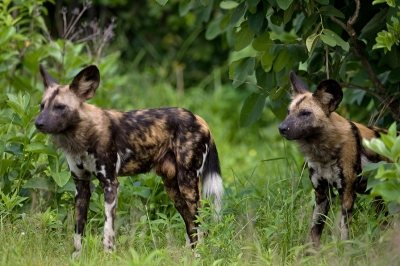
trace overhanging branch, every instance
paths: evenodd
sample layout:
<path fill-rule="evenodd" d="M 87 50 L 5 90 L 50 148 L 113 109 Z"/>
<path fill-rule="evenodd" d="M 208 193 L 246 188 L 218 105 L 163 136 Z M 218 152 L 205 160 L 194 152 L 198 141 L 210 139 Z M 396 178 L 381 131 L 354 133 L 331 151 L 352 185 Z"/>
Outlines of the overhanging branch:
<path fill-rule="evenodd" d="M 387 94 L 387 89 L 380 81 L 371 66 L 365 55 L 364 50 L 353 27 L 358 17 L 360 8 L 361 7 L 360 0 L 355 0 L 356 8 L 354 14 L 348 19 L 347 24 L 336 18 L 337 17 L 330 16 L 330 19 L 341 27 L 349 34 L 350 38 L 350 51 L 359 59 L 365 70 L 373 85 L 379 92 L 378 94 L 367 88 L 350 86 L 349 88 L 357 88 L 366 91 L 375 97 L 389 108 L 393 116 L 396 121 L 400 121 L 400 104 L 391 97 L 388 97 L 392 100 L 385 99 L 381 96 Z"/>

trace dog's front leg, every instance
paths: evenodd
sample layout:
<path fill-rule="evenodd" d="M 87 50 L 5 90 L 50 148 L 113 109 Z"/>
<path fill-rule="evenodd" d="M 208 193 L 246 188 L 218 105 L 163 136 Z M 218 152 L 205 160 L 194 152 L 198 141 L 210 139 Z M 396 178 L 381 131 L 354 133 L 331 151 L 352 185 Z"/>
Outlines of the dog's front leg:
<path fill-rule="evenodd" d="M 104 235 L 104 239 L 103 241 L 104 247 L 107 251 L 111 252 L 115 250 L 115 233 L 114 224 L 116 215 L 117 195 L 119 184 L 116 176 L 111 179 L 107 179 L 104 181 L 100 180 L 101 184 L 103 188 L 105 200 L 105 216 Z"/>
<path fill-rule="evenodd" d="M 73 178 L 76 186 L 75 203 L 75 223 L 74 246 L 74 251 L 71 258 L 78 258 L 80 255 L 82 247 L 82 238 L 85 226 L 87 219 L 87 215 L 88 209 L 91 193 L 91 186 L 90 188 L 91 183 L 90 179 L 84 180 Z"/>
<path fill-rule="evenodd" d="M 318 186 L 314 186 L 315 194 L 315 201 L 313 213 L 311 230 L 309 236 L 309 241 L 313 243 L 313 248 L 318 248 L 320 244 L 320 239 L 325 225 L 326 217 L 328 213 L 330 208 L 331 202 L 334 198 L 334 194 L 331 187 L 326 180 L 322 179 L 318 182 Z"/>

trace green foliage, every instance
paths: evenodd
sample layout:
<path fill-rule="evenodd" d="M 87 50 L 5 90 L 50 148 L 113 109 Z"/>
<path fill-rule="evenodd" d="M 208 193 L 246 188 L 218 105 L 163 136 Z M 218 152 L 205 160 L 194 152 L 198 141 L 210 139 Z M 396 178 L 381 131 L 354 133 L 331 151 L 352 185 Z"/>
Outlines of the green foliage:
<path fill-rule="evenodd" d="M 378 49 L 383 48 L 386 54 L 387 51 L 391 51 L 391 47 L 394 45 L 398 46 L 399 45 L 400 35 L 400 24 L 398 18 L 394 17 L 391 18 L 392 22 L 392 25 L 387 24 L 387 27 L 388 31 L 384 30 L 378 33 L 376 40 L 377 43 L 373 46 L 373 49 Z"/>
<path fill-rule="evenodd" d="M 315 84 L 327 78 L 332 78 L 344 83 L 347 89 L 360 88 L 370 93 L 363 94 L 349 93 L 343 104 L 351 104 L 355 102 L 365 108 L 372 106 L 372 112 L 378 113 L 382 110 L 368 104 L 381 102 L 388 107 L 377 119 L 376 123 L 387 125 L 394 120 L 400 120 L 400 114 L 397 102 L 399 95 L 397 88 L 400 60 L 397 8 L 394 1 L 387 1 L 389 6 L 379 5 L 374 6 L 369 2 L 363 2 L 358 11 L 356 2 L 346 5 L 340 2 L 322 0 L 298 1 L 285 0 L 275 1 L 259 1 L 241 0 L 239 1 L 223 1 L 214 4 L 213 16 L 208 22 L 206 37 L 209 41 L 219 36 L 223 37 L 227 45 L 232 48 L 229 76 L 233 81 L 233 87 L 241 89 L 245 83 L 258 83 L 253 87 L 268 91 L 268 96 L 273 102 L 269 109 L 279 117 L 289 100 L 287 96 L 290 85 L 287 77 L 290 70 L 296 70 L 308 83 Z M 252 109 L 261 112 L 261 108 L 254 106 L 255 102 L 246 100 L 242 109 L 241 120 L 254 121 L 254 113 L 247 111 Z M 197 12 L 205 8 L 194 4 L 189 10 Z M 385 102 L 386 95 L 390 95 L 393 99 L 392 103 Z M 391 21 L 386 30 L 382 31 L 386 21 Z M 365 115 L 362 120 L 367 121 L 370 115 Z M 386 1 L 374 1 L 375 5 Z M 247 126 L 251 123 L 241 123 L 242 126 Z"/>
<path fill-rule="evenodd" d="M 106 43 L 110 30 L 100 31 L 100 41 L 91 37 L 92 43 L 74 43 L 72 36 L 68 39 L 59 39 L 53 40 L 44 37 L 49 34 L 42 15 L 47 14 L 47 9 L 43 7 L 44 1 L 24 1 L 19 4 L 11 1 L 3 1 L 0 5 L 0 86 L 5 89 L 5 93 L 0 95 L 0 186 L 4 207 L 1 211 L 11 220 L 18 218 L 20 213 L 38 212 L 49 207 L 58 208 L 62 220 L 71 206 L 73 194 L 75 189 L 64 156 L 49 143 L 46 136 L 37 132 L 33 121 L 38 113 L 43 86 L 41 80 L 36 78 L 38 70 L 38 63 L 43 61 L 53 75 L 59 79 L 61 83 L 69 81 L 82 67 L 96 61 L 105 80 L 102 84 L 102 88 L 114 88 L 125 81 L 125 77 L 115 74 L 117 67 L 113 66 L 119 56 L 119 52 L 104 56 L 102 48 Z M 91 47 L 92 53 L 83 53 L 85 48 Z M 73 32 L 72 24 L 66 28 L 66 32 Z M 74 19 L 79 20 L 79 16 Z M 69 37 L 66 33 L 65 38 Z"/>
<path fill-rule="evenodd" d="M 396 125 L 394 122 L 390 127 L 387 134 L 381 134 L 381 138 L 375 138 L 370 141 L 364 139 L 363 144 L 370 149 L 379 154 L 389 159 L 393 163 L 381 162 L 367 165 L 363 170 L 363 174 L 370 174 L 368 188 L 372 188 L 371 194 L 375 196 L 380 196 L 389 203 L 389 211 L 393 214 L 400 211 L 400 196 L 398 192 L 400 189 L 400 137 L 396 131 Z"/>

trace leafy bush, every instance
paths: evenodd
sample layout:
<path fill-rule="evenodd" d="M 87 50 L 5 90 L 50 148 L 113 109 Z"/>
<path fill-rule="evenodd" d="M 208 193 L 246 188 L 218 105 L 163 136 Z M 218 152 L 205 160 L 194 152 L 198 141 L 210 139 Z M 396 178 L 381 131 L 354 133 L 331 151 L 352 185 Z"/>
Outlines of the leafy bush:
<path fill-rule="evenodd" d="M 19 217 L 11 214 L 44 211 L 49 206 L 57 208 L 61 219 L 65 217 L 73 202 L 74 185 L 70 178 L 65 157 L 49 143 L 46 136 L 37 132 L 33 121 L 39 110 L 43 84 L 37 77 L 39 62 L 43 62 L 54 76 L 58 78 L 61 85 L 68 81 L 84 66 L 96 62 L 102 74 L 105 79 L 101 86 L 106 90 L 124 83 L 125 77 L 117 74 L 117 66 L 116 61 L 119 56 L 118 52 L 108 55 L 104 55 L 104 48 L 113 36 L 114 20 L 106 29 L 102 30 L 96 24 L 92 24 L 92 31 L 85 42 L 74 43 L 75 39 L 81 31 L 75 28 L 83 12 L 90 6 L 90 1 L 85 3 L 80 13 L 73 15 L 71 23 L 67 23 L 66 12 L 62 14 L 66 31 L 62 39 L 52 40 L 42 17 L 47 14 L 47 9 L 42 6 L 46 1 L 24 1 L 17 3 L 10 0 L 0 2 L 0 85 L 7 93 L 0 96 L 0 186 L 3 203 L 0 208 L 1 212 L 9 215 L 10 219 Z"/>
<path fill-rule="evenodd" d="M 396 125 L 394 122 L 390 127 L 387 134 L 381 134 L 381 138 L 375 138 L 369 141 L 364 139 L 363 144 L 370 149 L 379 154 L 391 160 L 391 163 L 383 162 L 368 164 L 364 169 L 362 174 L 366 174 L 371 173 L 368 182 L 368 189 L 372 188 L 371 194 L 375 196 L 380 196 L 389 203 L 389 212 L 393 214 L 400 211 L 400 136 L 396 130 Z"/>
<path fill-rule="evenodd" d="M 398 43 L 399 39 L 398 8 L 395 1 L 378 0 L 373 2 L 356 0 L 347 3 L 324 0 L 297 1 L 293 0 L 283 1 L 266 0 L 215 1 L 192 1 L 182 4 L 182 9 L 196 13 L 213 8 L 210 18 L 199 17 L 197 22 L 207 21 L 206 38 L 210 40 L 220 36 L 231 49 L 229 76 L 234 87 L 244 87 L 248 84 L 255 84 L 253 91 L 246 99 L 241 114 L 241 125 L 246 126 L 257 120 L 265 105 L 266 97 L 273 103 L 266 106 L 280 119 L 284 118 L 288 101 L 288 90 L 290 86 L 288 76 L 289 70 L 295 70 L 308 82 L 315 84 L 326 78 L 336 79 L 347 90 L 345 103 L 371 108 L 376 122 L 387 125 L 395 120 L 400 122 L 399 95 L 397 88 L 400 67 Z M 369 113 L 361 118 L 366 121 L 369 117 Z M 387 30 L 383 30 L 387 23 Z"/>

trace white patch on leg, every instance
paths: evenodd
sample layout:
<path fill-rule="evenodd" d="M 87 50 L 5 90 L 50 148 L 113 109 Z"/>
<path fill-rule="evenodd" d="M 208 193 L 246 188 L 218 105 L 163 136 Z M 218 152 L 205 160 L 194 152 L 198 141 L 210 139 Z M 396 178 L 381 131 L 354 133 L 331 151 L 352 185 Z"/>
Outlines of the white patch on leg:
<path fill-rule="evenodd" d="M 202 231 L 199 229 L 197 229 L 197 231 L 198 243 L 202 243 L 203 241 L 203 235 L 204 235 Z"/>
<path fill-rule="evenodd" d="M 189 248 L 191 248 L 190 245 L 190 241 L 189 237 L 187 233 L 185 233 L 186 246 Z"/>
<path fill-rule="evenodd" d="M 316 225 L 318 220 L 319 220 L 320 216 L 324 215 L 323 212 L 324 209 L 325 211 L 327 207 L 328 206 L 326 205 L 330 203 L 329 202 L 327 198 L 325 201 L 318 205 L 315 202 L 314 205 L 314 209 L 312 219 L 312 225 Z"/>
<path fill-rule="evenodd" d="M 345 224 L 345 215 L 342 215 L 341 222 L 341 240 L 345 240 L 348 239 L 348 225 Z"/>
<path fill-rule="evenodd" d="M 104 178 L 106 178 L 106 174 L 105 165 L 102 165 L 101 168 L 101 170 L 97 172 L 97 174 L 100 173 L 102 174 Z"/>
<path fill-rule="evenodd" d="M 116 174 L 118 175 L 119 170 L 121 165 L 121 158 L 119 154 L 117 152 L 117 156 L 116 169 Z"/>
<path fill-rule="evenodd" d="M 197 177 L 198 177 L 202 174 L 204 165 L 205 163 L 206 158 L 208 154 L 209 149 L 207 144 L 205 144 L 206 150 L 203 154 L 203 159 L 201 167 L 197 170 Z"/>
<path fill-rule="evenodd" d="M 114 241 L 115 233 L 113 227 L 113 222 L 112 211 L 116 204 L 116 200 L 115 200 L 110 204 L 106 202 L 105 205 L 105 211 L 106 219 L 104 227 L 104 238 L 103 242 L 104 246 L 107 251 L 111 251 L 115 250 L 115 246 Z"/>
<path fill-rule="evenodd" d="M 75 250 L 72 255 L 72 259 L 75 259 L 80 257 L 82 246 L 82 236 L 80 234 L 76 234 L 75 232 L 74 237 L 74 248 Z"/>

